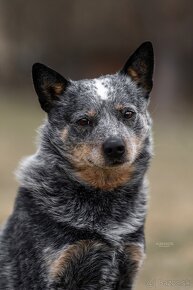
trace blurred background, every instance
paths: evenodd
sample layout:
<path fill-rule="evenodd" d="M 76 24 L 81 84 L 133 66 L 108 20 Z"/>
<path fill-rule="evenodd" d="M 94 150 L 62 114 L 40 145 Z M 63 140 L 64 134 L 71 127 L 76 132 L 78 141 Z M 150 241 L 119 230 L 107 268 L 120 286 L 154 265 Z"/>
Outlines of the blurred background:
<path fill-rule="evenodd" d="M 12 1 L 0 0 L 0 7 L 0 223 L 4 222 L 12 210 L 18 185 L 13 173 L 22 157 L 31 154 L 35 151 L 35 142 L 36 130 L 45 116 L 38 103 L 31 81 L 31 67 L 34 62 L 42 62 L 53 68 L 70 79 L 91 78 L 103 74 L 116 72 L 120 69 L 129 55 L 144 41 L 149 40 L 153 42 L 155 53 L 155 64 L 154 85 L 150 109 L 154 122 L 155 155 L 149 172 L 150 186 L 150 196 L 149 211 L 146 225 L 147 257 L 138 279 L 136 289 L 193 289 L 193 98 L 192 94 L 193 88 L 192 68 L 193 64 L 193 1 L 167 0 L 157 1 L 149 0 L 145 1 L 139 0 L 109 0 L 101 1 L 81 0 L 34 1 L 16 0 Z"/>

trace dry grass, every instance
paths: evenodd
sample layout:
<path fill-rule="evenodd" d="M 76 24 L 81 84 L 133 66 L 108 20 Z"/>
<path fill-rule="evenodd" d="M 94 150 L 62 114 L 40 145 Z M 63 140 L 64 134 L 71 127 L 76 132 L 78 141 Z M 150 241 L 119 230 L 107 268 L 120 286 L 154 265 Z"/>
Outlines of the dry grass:
<path fill-rule="evenodd" d="M 155 156 L 149 174 L 151 193 L 149 212 L 146 227 L 147 249 L 147 257 L 139 277 L 136 289 L 144 290 L 147 289 L 154 289 L 158 290 L 165 289 L 193 289 L 193 256 L 192 254 L 193 226 L 193 147 L 192 120 L 173 122 L 171 120 L 167 122 L 154 121 L 155 125 L 154 131 L 155 147 Z M 35 131 L 42 119 L 44 115 L 38 107 L 38 103 L 34 101 L 30 106 L 25 104 L 19 103 L 15 104 L 2 100 L 0 110 L 0 127 L 1 131 L 0 154 L 0 222 L 5 221 L 12 209 L 17 188 L 17 184 L 14 178 L 13 173 L 17 166 L 20 159 L 24 156 L 33 153 L 35 149 L 34 143 L 35 137 Z M 173 280 L 173 286 L 169 286 L 169 280 Z M 177 282 L 182 283 L 182 286 L 176 286 Z"/>

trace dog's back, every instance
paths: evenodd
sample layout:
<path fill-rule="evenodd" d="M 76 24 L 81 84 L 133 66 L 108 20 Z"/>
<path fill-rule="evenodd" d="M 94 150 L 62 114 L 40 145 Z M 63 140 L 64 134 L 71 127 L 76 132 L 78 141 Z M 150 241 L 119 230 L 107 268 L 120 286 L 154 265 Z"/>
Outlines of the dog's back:
<path fill-rule="evenodd" d="M 131 289 L 137 272 L 142 262 L 144 253 L 144 224 L 146 213 L 146 182 L 144 177 L 147 170 L 151 154 L 151 121 L 147 110 L 152 83 L 153 63 L 153 52 L 152 45 L 148 42 L 141 45 L 138 49 L 129 59 L 121 71 L 113 75 L 103 76 L 97 79 L 76 81 L 69 81 L 51 69 L 41 64 L 34 64 L 33 69 L 33 76 L 34 84 L 42 109 L 48 113 L 48 118 L 41 129 L 39 147 L 37 153 L 22 162 L 18 175 L 21 185 L 18 192 L 13 213 L 7 223 L 0 238 L 0 289 L 63 289 L 74 290 L 99 289 L 103 290 L 122 289 Z"/>

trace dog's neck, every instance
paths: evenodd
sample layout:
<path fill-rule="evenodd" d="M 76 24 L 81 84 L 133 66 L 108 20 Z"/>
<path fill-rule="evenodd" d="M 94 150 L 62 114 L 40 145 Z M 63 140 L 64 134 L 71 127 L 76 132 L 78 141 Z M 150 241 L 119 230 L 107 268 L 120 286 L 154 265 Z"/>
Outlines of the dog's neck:
<path fill-rule="evenodd" d="M 112 225 L 110 233 L 116 231 L 114 222 L 127 225 L 129 222 L 129 231 L 134 230 L 135 226 L 131 225 L 137 221 L 137 227 L 144 221 L 146 210 L 146 187 L 144 183 L 144 176 L 148 166 L 150 155 L 145 148 L 134 164 L 135 168 L 132 175 L 127 183 L 123 186 L 117 187 L 112 190 L 96 188 L 85 183 L 80 182 L 72 173 L 70 165 L 56 149 L 51 143 L 46 142 L 42 142 L 39 150 L 35 155 L 28 158 L 21 167 L 19 177 L 21 186 L 28 190 L 42 213 L 48 214 L 56 221 L 69 224 L 77 228 L 87 227 L 91 229 L 96 228 L 102 231 L 109 227 L 109 220 Z"/>

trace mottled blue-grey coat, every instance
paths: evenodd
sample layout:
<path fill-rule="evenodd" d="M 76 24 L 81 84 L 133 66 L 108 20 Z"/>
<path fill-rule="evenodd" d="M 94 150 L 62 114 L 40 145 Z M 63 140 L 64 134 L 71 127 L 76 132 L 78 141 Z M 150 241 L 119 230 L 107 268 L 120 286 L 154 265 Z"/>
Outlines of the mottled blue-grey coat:
<path fill-rule="evenodd" d="M 56 289 L 79 290 L 93 290 L 132 289 L 134 279 L 143 259 L 144 251 L 144 227 L 147 205 L 147 197 L 145 176 L 152 152 L 151 137 L 151 121 L 147 109 L 149 101 L 149 94 L 152 88 L 153 60 L 153 49 L 151 43 L 147 42 L 142 44 L 128 60 L 121 71 L 115 74 L 102 76 L 98 78 L 75 81 L 67 80 L 56 72 L 42 64 L 34 64 L 32 73 L 34 84 L 41 106 L 48 116 L 40 130 L 40 139 L 36 154 L 22 161 L 18 174 L 20 185 L 13 212 L 3 229 L 0 238 L 0 290 Z"/>

